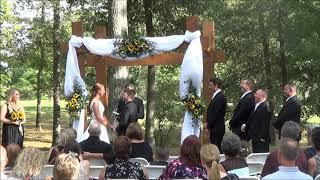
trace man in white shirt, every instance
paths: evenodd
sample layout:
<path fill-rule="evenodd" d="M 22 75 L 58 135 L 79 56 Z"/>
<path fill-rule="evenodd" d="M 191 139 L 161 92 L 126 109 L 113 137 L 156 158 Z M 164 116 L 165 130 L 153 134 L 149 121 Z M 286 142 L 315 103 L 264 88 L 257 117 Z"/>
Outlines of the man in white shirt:
<path fill-rule="evenodd" d="M 299 124 L 300 125 L 301 108 L 301 104 L 297 98 L 296 93 L 297 95 L 296 86 L 296 85 L 292 83 L 289 83 L 285 85 L 283 89 L 284 96 L 287 98 L 285 103 L 282 108 L 277 117 L 277 119 L 273 124 L 274 127 L 276 132 L 279 134 L 279 139 L 281 136 L 281 129 L 283 125 L 286 121 L 293 121 Z"/>
<path fill-rule="evenodd" d="M 242 125 L 241 129 L 243 133 L 244 132 L 247 131 L 250 139 L 252 140 L 252 145 L 253 153 L 264 153 L 269 152 L 269 147 L 270 137 L 269 128 L 271 116 L 271 112 L 269 108 L 268 103 L 266 102 L 268 94 L 266 90 L 262 89 L 258 89 L 255 93 L 255 102 L 256 102 L 254 111 L 251 114 L 247 123 Z"/>
<path fill-rule="evenodd" d="M 248 140 L 248 136 L 247 132 L 245 132 L 241 131 L 241 128 L 242 124 L 246 124 L 252 111 L 254 110 L 255 106 L 255 99 L 253 94 L 252 91 L 254 84 L 254 80 L 250 78 L 249 78 L 242 80 L 240 86 L 241 92 L 243 93 L 240 99 L 240 100 L 234 110 L 232 118 L 229 123 L 230 128 L 233 132 L 239 136 L 241 140 Z"/>
<path fill-rule="evenodd" d="M 272 174 L 270 174 L 262 178 L 262 180 L 312 180 L 313 178 L 305 173 L 301 172 L 295 164 L 295 162 L 298 156 L 299 152 L 299 146 L 298 142 L 292 139 L 288 138 L 282 138 L 280 141 L 277 158 L 280 164 L 279 169 L 280 170 Z"/>

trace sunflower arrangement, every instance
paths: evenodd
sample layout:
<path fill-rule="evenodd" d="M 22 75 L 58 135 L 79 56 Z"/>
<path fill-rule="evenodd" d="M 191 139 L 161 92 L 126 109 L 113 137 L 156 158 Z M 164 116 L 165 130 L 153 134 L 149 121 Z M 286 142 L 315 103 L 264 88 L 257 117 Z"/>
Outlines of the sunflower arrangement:
<path fill-rule="evenodd" d="M 70 121 L 70 126 L 74 120 L 78 120 L 80 116 L 81 110 L 85 108 L 86 104 L 88 103 L 88 99 L 87 96 L 83 95 L 83 90 L 80 84 L 75 80 L 73 89 L 74 89 L 73 93 L 70 97 L 66 97 L 67 101 L 66 102 L 66 109 L 69 115 Z"/>
<path fill-rule="evenodd" d="M 15 124 L 19 124 L 23 123 L 25 119 L 25 115 L 24 111 L 18 110 L 19 111 L 14 111 L 10 114 L 11 120 L 11 122 Z"/>
<path fill-rule="evenodd" d="M 185 105 L 188 111 L 193 117 L 193 126 L 199 126 L 199 122 L 198 124 L 199 119 L 201 119 L 206 108 L 204 104 L 198 96 L 196 92 L 196 89 L 192 84 L 191 80 L 188 81 L 189 85 L 188 93 L 182 101 Z"/>
<path fill-rule="evenodd" d="M 147 54 L 151 55 L 154 50 L 154 44 L 147 40 L 143 38 L 138 38 L 130 37 L 132 38 L 116 39 L 113 44 L 115 48 L 112 53 L 113 55 L 117 55 L 123 58 L 130 57 L 139 58 L 143 55 Z"/>

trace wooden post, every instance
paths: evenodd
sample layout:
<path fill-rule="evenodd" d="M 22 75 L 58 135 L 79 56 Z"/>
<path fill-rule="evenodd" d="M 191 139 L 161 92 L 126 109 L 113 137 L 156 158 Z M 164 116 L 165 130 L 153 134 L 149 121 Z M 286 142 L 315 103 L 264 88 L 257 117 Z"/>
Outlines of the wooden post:
<path fill-rule="evenodd" d="M 83 26 L 82 22 L 72 22 L 72 35 L 78 36 L 79 37 L 83 37 Z M 85 77 L 85 58 L 83 53 L 77 53 L 78 59 L 78 63 L 81 77 L 84 79 Z"/>
<path fill-rule="evenodd" d="M 107 66 L 104 61 L 102 61 L 103 56 L 97 56 L 95 59 L 96 77 L 96 82 L 102 84 L 107 90 Z M 105 39 L 106 37 L 106 27 L 102 26 L 95 26 L 95 38 L 98 39 Z M 108 93 L 105 93 L 104 97 L 102 97 L 102 101 L 105 107 L 105 109 L 107 109 L 108 103 Z"/>

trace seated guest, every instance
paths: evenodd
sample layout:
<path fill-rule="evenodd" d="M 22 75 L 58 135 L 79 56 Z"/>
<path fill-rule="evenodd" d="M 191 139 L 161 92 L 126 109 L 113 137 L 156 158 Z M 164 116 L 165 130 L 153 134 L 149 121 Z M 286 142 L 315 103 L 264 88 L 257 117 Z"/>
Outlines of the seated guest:
<path fill-rule="evenodd" d="M 316 150 L 316 155 L 309 159 L 308 162 L 308 171 L 310 176 L 315 177 L 320 174 L 320 127 L 315 127 L 312 131 L 312 141 L 313 145 Z"/>
<path fill-rule="evenodd" d="M 311 137 L 312 129 L 316 126 L 312 125 L 308 125 L 307 128 L 307 142 L 309 146 L 312 146 L 307 148 L 307 150 L 306 148 L 304 152 L 307 160 L 308 160 L 314 156 L 316 155 L 316 150 L 314 146 L 312 144 L 312 139 Z"/>
<path fill-rule="evenodd" d="M 245 140 L 241 140 L 240 143 L 240 151 L 239 156 L 245 158 L 251 153 L 250 150 L 250 146 L 248 142 L 248 141 Z"/>
<path fill-rule="evenodd" d="M 167 165 L 166 169 L 164 169 L 160 177 L 159 178 L 160 180 L 165 179 L 199 179 L 206 179 L 207 175 L 206 169 L 202 166 L 200 158 L 200 155 L 201 143 L 198 137 L 194 135 L 191 135 L 184 139 L 182 144 L 180 148 L 180 156 L 178 159 L 174 160 Z"/>
<path fill-rule="evenodd" d="M 75 140 L 73 140 L 66 144 L 65 143 L 64 149 L 64 153 L 71 153 L 69 152 L 75 153 L 77 158 L 78 158 L 80 162 L 79 171 L 79 175 L 78 179 L 89 179 L 90 164 L 88 160 L 83 160 L 81 152 L 82 152 L 82 150 L 80 144 Z"/>
<path fill-rule="evenodd" d="M 221 145 L 221 149 L 224 154 L 225 154 L 226 160 L 222 162 L 221 161 L 221 165 L 227 173 L 233 173 L 239 176 L 249 176 L 249 170 L 248 165 L 245 159 L 239 156 L 241 144 L 239 137 L 235 134 L 231 133 L 224 136 Z"/>
<path fill-rule="evenodd" d="M 15 163 L 16 159 L 20 153 L 21 151 L 21 147 L 17 144 L 9 144 L 6 148 L 8 158 L 8 162 L 6 166 L 6 170 L 11 170 Z"/>
<path fill-rule="evenodd" d="M 150 165 L 158 165 L 165 166 L 169 163 L 167 162 L 169 158 L 169 150 L 167 148 L 161 147 L 157 147 L 156 150 L 155 154 L 155 158 L 153 162 L 150 162 Z"/>
<path fill-rule="evenodd" d="M 299 125 L 295 122 L 291 121 L 286 121 L 288 122 L 285 122 L 281 130 L 281 138 L 289 138 L 294 140 L 298 142 L 299 144 L 301 130 Z M 261 177 L 263 177 L 267 175 L 275 172 L 279 170 L 277 166 L 280 166 L 277 155 L 278 155 L 278 150 L 275 150 L 268 155 L 263 168 L 261 175 Z M 307 161 L 304 153 L 301 149 L 295 162 L 301 172 L 308 173 L 307 162 Z"/>
<path fill-rule="evenodd" d="M 100 124 L 96 122 L 92 122 L 88 130 L 90 136 L 89 137 L 89 138 L 81 142 L 80 141 L 80 145 L 83 152 L 84 150 L 84 159 L 92 159 L 90 158 L 99 159 L 103 159 L 104 156 L 107 157 L 107 163 L 113 163 L 114 157 L 113 151 L 112 149 L 112 145 L 100 140 L 101 129 Z"/>
<path fill-rule="evenodd" d="M 8 177 L 6 173 L 5 175 L 5 167 L 8 161 L 7 156 L 6 149 L 2 146 L 0 144 L 0 179 L 7 179 Z"/>
<path fill-rule="evenodd" d="M 296 179 L 303 180 L 310 180 L 314 179 L 310 176 L 300 171 L 296 165 L 296 160 L 298 156 L 300 150 L 299 149 L 299 145 L 297 141 L 289 138 L 281 138 L 278 151 L 277 150 L 278 156 L 277 155 L 280 166 L 278 171 L 274 173 L 268 175 L 262 178 L 262 180 L 292 180 Z"/>
<path fill-rule="evenodd" d="M 63 153 L 58 156 L 55 162 L 53 170 L 53 178 L 58 180 L 61 179 L 67 180 L 78 179 L 79 175 L 79 168 L 80 164 L 78 159 L 74 153 L 69 153 L 67 154 Z"/>
<path fill-rule="evenodd" d="M 30 179 L 44 179 L 44 177 L 39 177 L 42 171 L 45 164 L 45 158 L 42 154 L 40 150 L 32 147 L 27 147 L 22 150 L 22 151 L 18 156 L 16 160 L 16 164 L 14 165 L 11 176 L 15 178 Z"/>
<path fill-rule="evenodd" d="M 149 162 L 152 162 L 153 160 L 153 154 L 151 146 L 146 142 L 144 140 L 143 133 L 141 127 L 138 123 L 131 123 L 128 127 L 126 133 L 127 138 L 131 140 L 130 141 L 132 145 L 132 151 L 130 157 L 132 158 L 141 157 L 145 159 Z"/>
<path fill-rule="evenodd" d="M 224 169 L 219 166 L 220 156 L 220 152 L 217 146 L 213 144 L 206 144 L 204 145 L 203 145 L 200 151 L 201 162 L 206 169 L 207 170 L 207 174 L 208 180 L 237 180 L 239 179 L 237 175 L 233 174 L 227 174 Z"/>
<path fill-rule="evenodd" d="M 52 165 L 53 165 L 55 160 L 58 156 L 59 154 L 63 153 L 63 149 L 64 145 L 71 141 L 75 140 L 77 136 L 77 132 L 73 129 L 72 128 L 68 128 L 63 130 L 62 130 L 58 137 L 57 138 L 56 143 L 57 145 L 49 149 L 49 153 L 48 163 Z"/>
<path fill-rule="evenodd" d="M 116 158 L 114 163 L 112 164 L 107 164 L 105 168 L 100 173 L 99 178 L 100 180 L 105 179 L 120 179 L 118 178 L 127 179 L 137 179 L 141 180 L 148 179 L 148 175 L 146 170 L 143 168 L 139 162 L 130 162 L 129 160 L 131 152 L 131 144 L 128 138 L 124 136 L 118 136 L 114 141 L 113 148 Z"/>

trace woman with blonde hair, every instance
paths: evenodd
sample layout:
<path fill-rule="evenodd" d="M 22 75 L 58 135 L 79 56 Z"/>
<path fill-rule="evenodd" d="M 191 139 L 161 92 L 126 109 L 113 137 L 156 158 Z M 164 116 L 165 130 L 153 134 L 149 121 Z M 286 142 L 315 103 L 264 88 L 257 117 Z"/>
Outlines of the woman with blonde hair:
<path fill-rule="evenodd" d="M 223 167 L 219 164 L 220 158 L 220 154 L 219 150 L 217 146 L 213 144 L 206 144 L 204 145 L 203 145 L 200 151 L 200 155 L 201 161 L 203 165 L 206 169 L 207 170 L 207 174 L 208 180 L 237 180 L 239 179 L 237 175 L 233 174 L 228 174 L 224 171 Z"/>
<path fill-rule="evenodd" d="M 14 177 L 26 179 L 40 179 L 42 178 L 38 177 L 41 173 L 45 164 L 45 159 L 43 153 L 38 149 L 32 147 L 28 147 L 24 149 L 23 149 L 21 153 L 19 154 L 15 164 L 12 171 Z"/>
<path fill-rule="evenodd" d="M 2 146 L 6 147 L 8 145 L 14 143 L 19 144 L 20 147 L 23 148 L 24 134 L 24 127 L 23 125 L 26 119 L 25 116 L 25 112 L 23 107 L 20 102 L 20 95 L 19 91 L 13 88 L 8 91 L 6 101 L 1 107 L 0 114 L 0 119 L 3 124 L 2 133 Z"/>
<path fill-rule="evenodd" d="M 78 179 L 80 163 L 75 153 L 69 152 L 71 153 L 66 154 L 64 153 L 59 155 L 55 162 L 53 170 L 53 178 L 58 180 L 62 179 L 65 180 Z"/>

